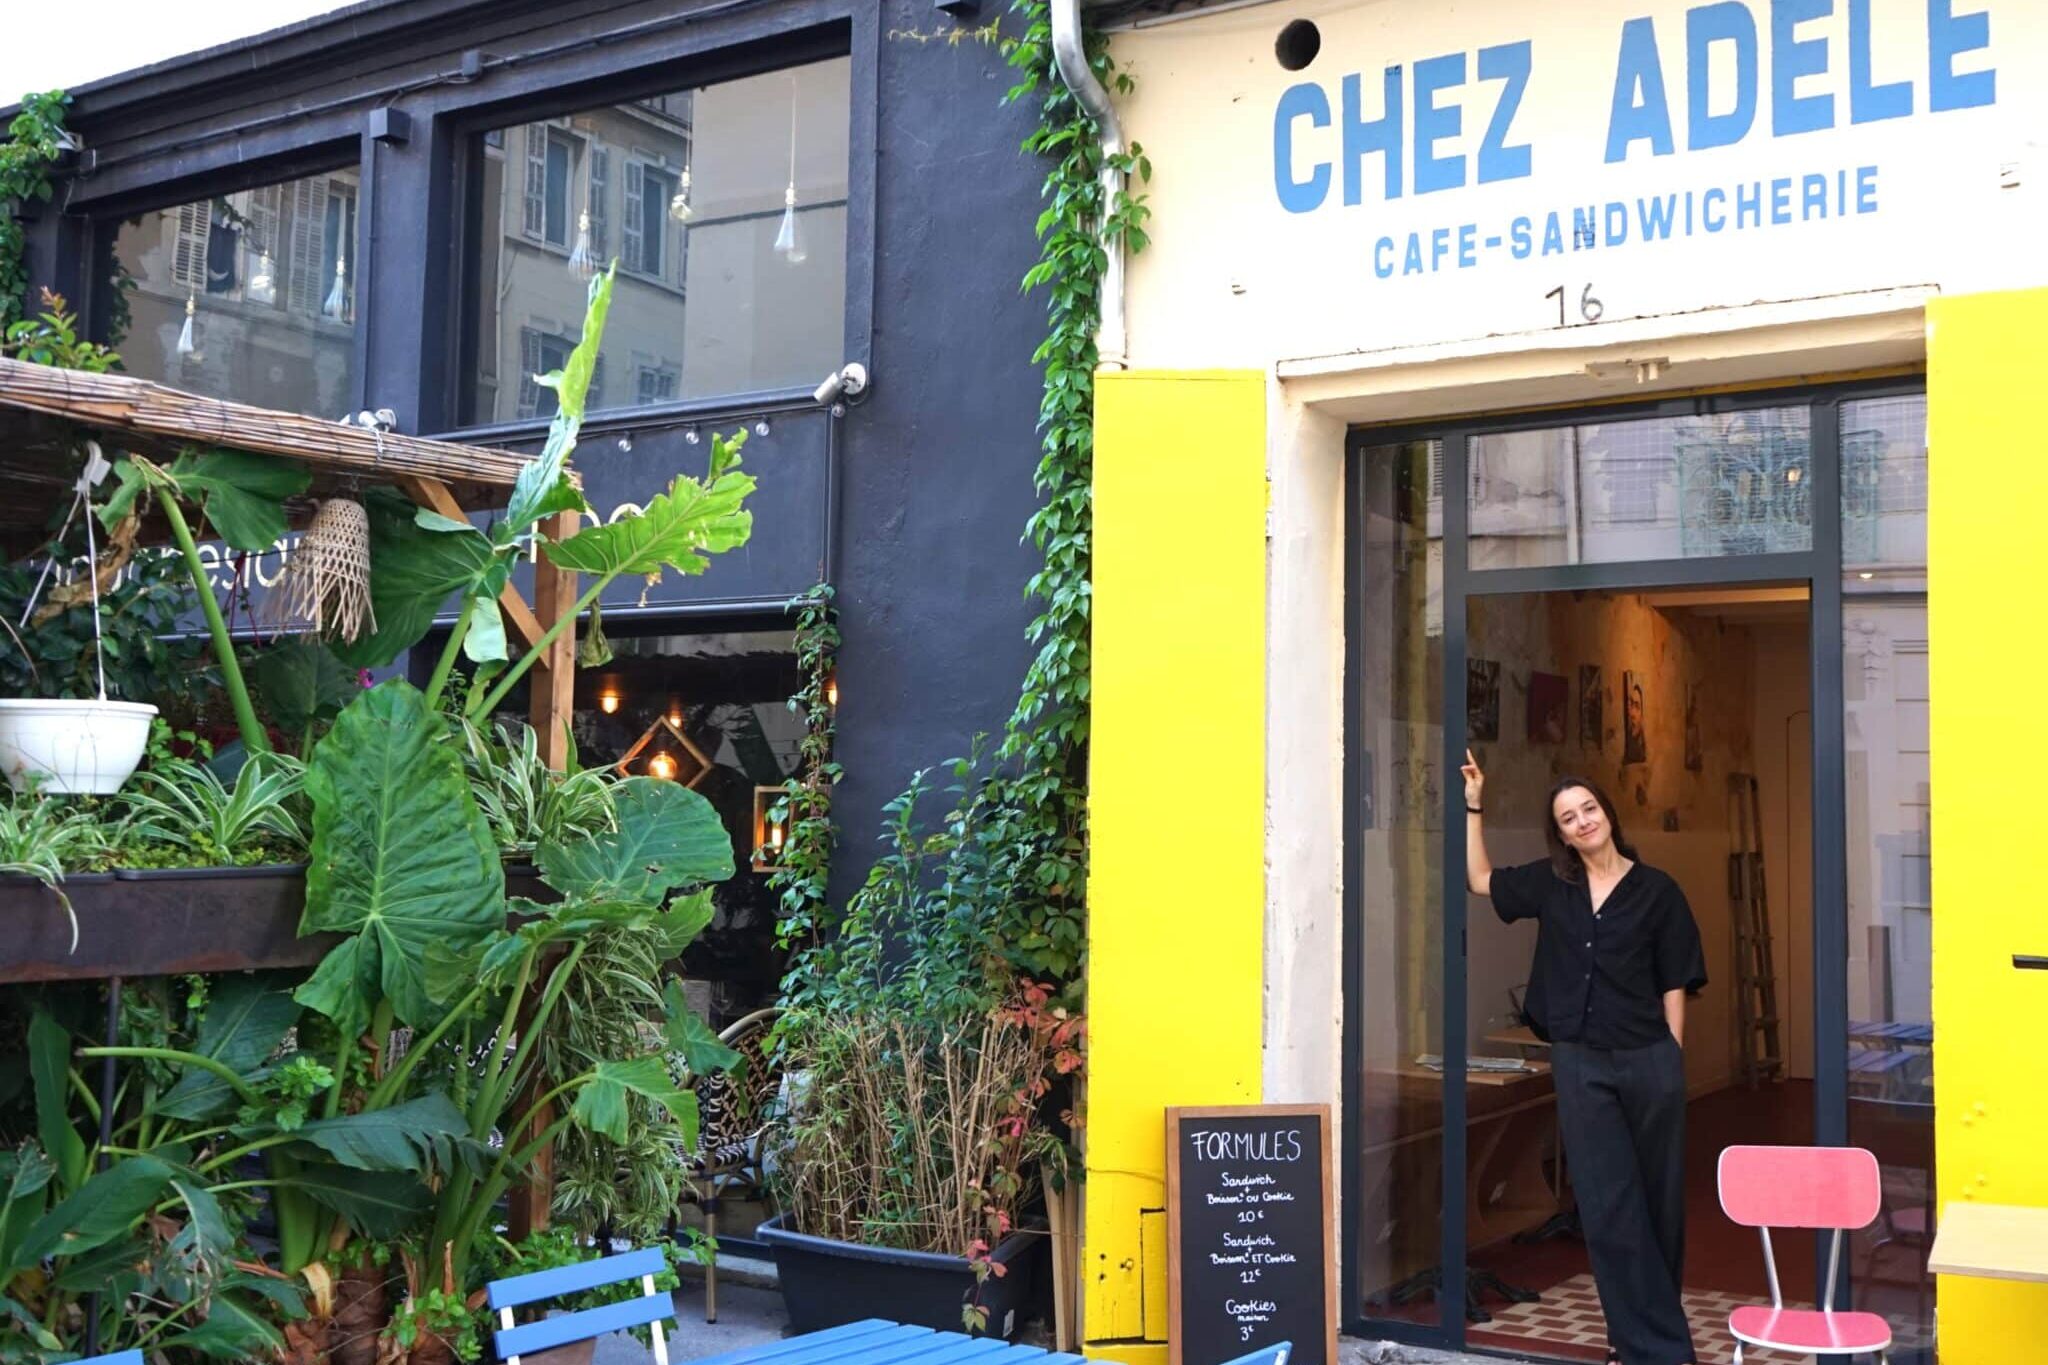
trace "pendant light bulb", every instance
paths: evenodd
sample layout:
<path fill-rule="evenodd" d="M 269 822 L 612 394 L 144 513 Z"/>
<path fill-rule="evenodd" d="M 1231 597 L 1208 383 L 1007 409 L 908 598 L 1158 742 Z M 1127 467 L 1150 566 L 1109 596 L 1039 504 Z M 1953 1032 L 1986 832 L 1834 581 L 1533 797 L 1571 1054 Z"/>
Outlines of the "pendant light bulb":
<path fill-rule="evenodd" d="M 259 251 L 246 288 L 247 294 L 256 301 L 267 303 L 275 301 L 274 263 L 267 249 Z"/>
<path fill-rule="evenodd" d="M 576 279 L 586 281 L 593 277 L 597 270 L 591 242 L 591 217 L 587 210 L 579 215 L 577 236 L 568 261 L 568 272 Z"/>
<path fill-rule="evenodd" d="M 690 202 L 691 186 L 691 172 L 686 165 L 681 171 L 678 192 L 670 199 L 669 214 L 672 220 L 678 223 L 686 223 L 692 216 L 694 211 Z"/>
<path fill-rule="evenodd" d="M 807 257 L 807 251 L 803 242 L 796 209 L 796 189 L 792 180 L 785 190 L 785 209 L 773 248 L 791 265 L 801 264 Z"/>
<path fill-rule="evenodd" d="M 196 290 L 188 296 L 183 324 L 175 345 L 176 354 L 183 357 L 196 355 L 195 330 L 196 300 Z"/>
<path fill-rule="evenodd" d="M 325 316 L 338 321 L 346 318 L 348 305 L 345 257 L 337 256 L 334 281 L 322 309 Z"/>
<path fill-rule="evenodd" d="M 793 73 L 791 79 L 790 132 L 788 164 L 789 171 L 785 195 L 785 209 L 773 247 L 791 266 L 802 263 L 808 257 L 796 214 L 797 194 L 795 182 L 797 122 L 797 91 Z"/>

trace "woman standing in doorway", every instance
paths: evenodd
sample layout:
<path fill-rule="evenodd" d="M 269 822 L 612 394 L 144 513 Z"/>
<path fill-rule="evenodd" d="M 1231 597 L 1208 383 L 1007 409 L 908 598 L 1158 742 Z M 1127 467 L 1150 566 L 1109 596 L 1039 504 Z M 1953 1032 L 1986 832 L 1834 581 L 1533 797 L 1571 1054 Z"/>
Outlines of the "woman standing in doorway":
<path fill-rule="evenodd" d="M 1671 877 L 1638 861 L 1607 795 L 1591 781 L 1569 777 L 1552 787 L 1543 819 L 1550 857 L 1524 866 L 1494 869 L 1486 851 L 1483 827 L 1484 774 L 1468 750 L 1464 767 L 1469 889 L 1489 898 L 1502 921 L 1535 918 L 1539 933 L 1524 1006 L 1531 1028 L 1549 1043 L 1562 1137 L 1611 1345 L 1608 1360 L 1623 1365 L 1693 1365 L 1695 1353 L 1681 1298 L 1684 1243 L 1686 1082 L 1682 1052 L 1686 998 L 1707 983 L 1698 929 L 1684 894 Z"/>

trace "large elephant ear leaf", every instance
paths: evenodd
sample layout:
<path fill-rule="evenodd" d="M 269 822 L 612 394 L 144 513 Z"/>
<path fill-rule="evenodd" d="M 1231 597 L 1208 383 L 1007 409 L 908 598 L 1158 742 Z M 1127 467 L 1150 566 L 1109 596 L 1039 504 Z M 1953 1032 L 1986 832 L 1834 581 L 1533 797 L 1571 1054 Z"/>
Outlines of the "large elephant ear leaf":
<path fill-rule="evenodd" d="M 663 1033 L 670 1051 L 682 1056 L 691 1074 L 700 1077 L 731 1070 L 740 1064 L 742 1055 L 727 1045 L 689 1003 L 680 981 L 670 979 L 663 993 Z"/>
<path fill-rule="evenodd" d="M 209 997 L 192 1052 L 224 1064 L 238 1074 L 249 1073 L 269 1059 L 298 1020 L 301 1008 L 286 984 L 275 974 L 236 974 L 218 979 Z M 161 1116 L 186 1120 L 203 1119 L 228 1108 L 234 1097 L 234 1090 L 217 1073 L 189 1065 L 156 1107 Z"/>
<path fill-rule="evenodd" d="M 295 1132 L 296 1139 L 312 1144 L 343 1165 L 364 1171 L 445 1173 L 468 1154 L 468 1121 L 444 1093 L 436 1092 L 399 1105 L 308 1122 Z"/>
<path fill-rule="evenodd" d="M 345 709 L 315 751 L 305 782 L 315 813 L 301 935 L 332 931 L 356 936 L 325 961 L 297 998 L 339 1021 L 353 1021 L 375 1001 L 348 998 L 373 980 L 403 1023 L 431 1023 L 426 961 L 431 944 L 459 951 L 502 927 L 505 913 L 503 868 L 487 822 L 475 802 L 457 748 L 419 690 L 394 679 L 363 693 Z"/>
<path fill-rule="evenodd" d="M 286 500 L 303 495 L 311 485 L 311 474 L 290 460 L 240 451 L 214 449 L 185 451 L 167 470 L 185 498 L 199 504 L 205 517 L 223 541 L 235 549 L 253 553 L 269 549 L 287 534 L 289 527 L 284 506 Z"/>
<path fill-rule="evenodd" d="M 714 437 L 713 471 L 706 482 L 679 475 L 667 491 L 652 498 L 637 515 L 623 515 L 605 524 L 589 526 L 567 540 L 545 546 L 547 557 L 558 567 L 599 576 L 657 576 L 667 568 L 694 577 L 709 568 L 708 556 L 742 546 L 750 538 L 752 521 L 744 503 L 758 482 L 738 468 L 741 437 Z"/>
<path fill-rule="evenodd" d="M 557 410 L 541 454 L 519 474 L 504 519 L 493 529 L 493 539 L 506 545 L 543 517 L 557 512 L 587 510 L 587 504 L 569 474 L 568 459 L 576 447 L 611 302 L 616 266 L 591 279 L 582 334 L 562 370 L 536 377 L 537 382 L 556 391 Z"/>
<path fill-rule="evenodd" d="M 614 790 L 616 829 L 570 842 L 546 842 L 537 849 L 536 862 L 549 885 L 566 896 L 655 904 L 677 888 L 727 880 L 735 873 L 732 840 L 716 810 L 702 795 L 677 784 L 638 776 L 619 783 Z"/>
<path fill-rule="evenodd" d="M 377 629 L 352 643 L 333 642 L 335 655 L 351 667 L 382 667 L 425 637 L 441 609 L 455 596 L 475 591 L 495 564 L 497 553 L 488 538 L 479 533 L 453 533 L 424 528 L 416 522 L 417 506 L 392 489 L 371 489 L 363 499 L 371 536 L 371 598 Z"/>
<path fill-rule="evenodd" d="M 245 671 L 262 705 L 272 718 L 294 732 L 303 731 L 316 722 L 330 720 L 359 690 L 356 673 L 323 644 L 309 639 L 293 639 L 280 644 L 258 656 Z"/>
<path fill-rule="evenodd" d="M 623 1143 L 629 1136 L 629 1096 L 636 1095 L 654 1102 L 679 1126 L 683 1150 L 693 1150 L 697 1139 L 699 1115 L 696 1095 L 675 1085 L 662 1058 L 654 1055 L 637 1058 L 599 1062 L 578 1094 L 571 1112 L 572 1119 L 585 1128 Z"/>

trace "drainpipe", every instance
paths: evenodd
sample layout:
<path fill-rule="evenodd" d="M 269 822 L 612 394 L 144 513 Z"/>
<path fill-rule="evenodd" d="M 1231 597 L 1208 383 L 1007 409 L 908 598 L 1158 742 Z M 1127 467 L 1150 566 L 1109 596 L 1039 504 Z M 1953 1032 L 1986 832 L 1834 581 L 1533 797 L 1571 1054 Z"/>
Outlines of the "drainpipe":
<path fill-rule="evenodd" d="M 1124 139 L 1109 95 L 1090 68 L 1085 51 L 1080 11 L 1081 0 L 1051 0 L 1052 41 L 1055 63 L 1062 81 L 1096 123 L 1103 162 L 1100 172 L 1101 197 L 1105 219 L 1124 189 L 1124 175 L 1113 162 L 1125 152 Z M 1124 289 L 1124 256 L 1122 243 L 1101 232 L 1106 263 L 1101 284 L 1098 334 L 1098 369 L 1124 370 L 1127 362 L 1127 334 Z"/>

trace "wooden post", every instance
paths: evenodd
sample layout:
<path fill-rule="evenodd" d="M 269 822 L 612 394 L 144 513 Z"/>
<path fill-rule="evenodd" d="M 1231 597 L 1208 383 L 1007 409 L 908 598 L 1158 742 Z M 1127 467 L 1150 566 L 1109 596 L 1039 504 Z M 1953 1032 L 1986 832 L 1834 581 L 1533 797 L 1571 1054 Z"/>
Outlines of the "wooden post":
<path fill-rule="evenodd" d="M 541 757 L 552 768 L 560 769 L 568 759 L 577 641 L 573 625 L 556 639 L 529 672 L 529 719 L 538 737 Z M 535 564 L 533 612 L 543 632 L 574 607 L 579 592 L 576 573 L 557 569 L 542 556 Z M 539 528 L 545 540 L 560 541 L 577 531 L 581 517 L 573 510 L 545 517 Z"/>
<path fill-rule="evenodd" d="M 574 625 L 557 637 L 529 672 L 529 721 L 536 734 L 542 760 L 551 768 L 560 770 L 567 762 L 573 703 L 577 641 Z M 548 1226 L 553 1184 L 553 1155 L 551 1143 L 537 1151 L 525 1182 L 513 1188 L 509 1196 L 510 1233 L 515 1241 Z M 576 574 L 555 568 L 543 556 L 535 562 L 533 609 L 541 632 L 574 608 L 578 593 Z M 569 510 L 546 517 L 538 527 L 544 540 L 559 541 L 577 532 L 580 514 Z M 532 1128 L 517 1139 L 522 1142 L 544 1130 L 555 1118 L 551 1104 L 536 1112 Z"/>

